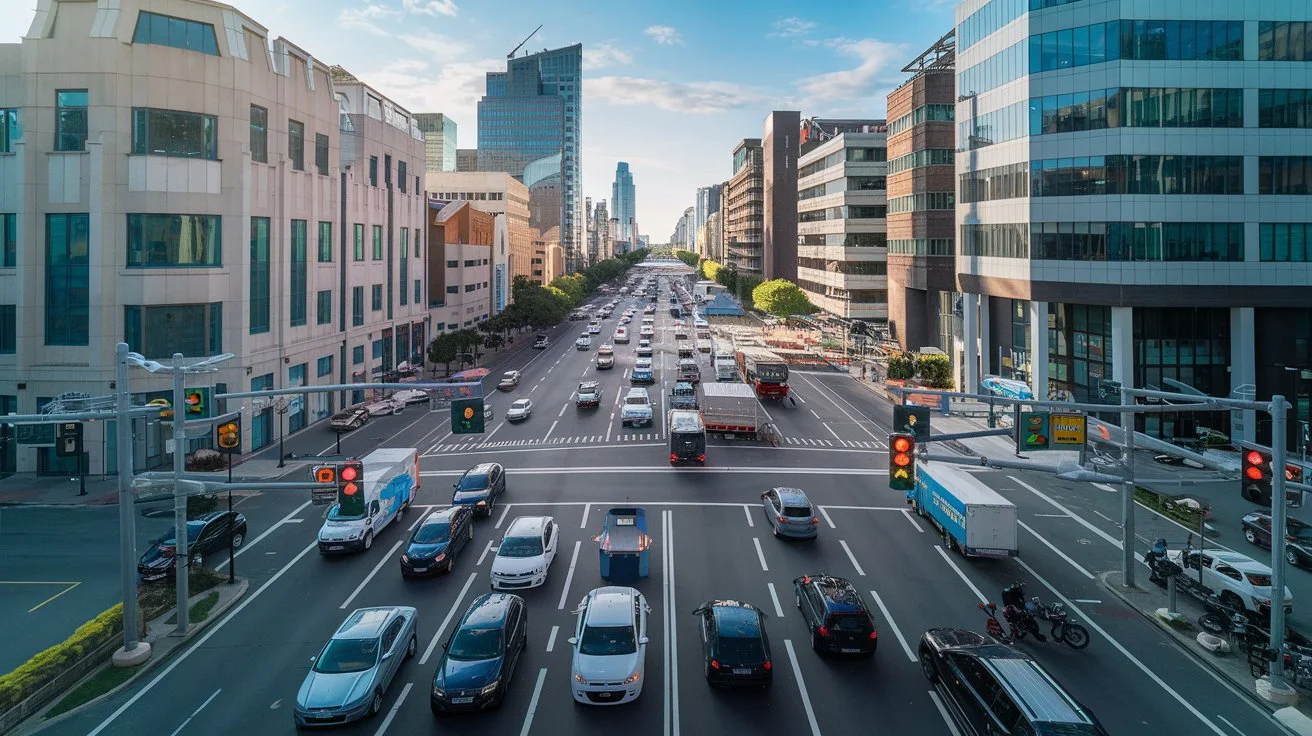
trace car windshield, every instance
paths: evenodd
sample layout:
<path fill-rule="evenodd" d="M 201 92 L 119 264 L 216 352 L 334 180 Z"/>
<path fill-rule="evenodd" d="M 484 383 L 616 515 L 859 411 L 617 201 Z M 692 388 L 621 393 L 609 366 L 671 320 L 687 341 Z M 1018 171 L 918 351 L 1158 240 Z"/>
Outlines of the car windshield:
<path fill-rule="evenodd" d="M 1257 587 L 1268 587 L 1272 585 L 1272 580 L 1270 574 L 1254 573 L 1245 573 L 1245 576 L 1250 584 Z"/>
<path fill-rule="evenodd" d="M 317 673 L 332 674 L 350 673 L 366 671 L 377 664 L 380 646 L 379 639 L 372 638 L 368 639 L 334 639 L 329 642 L 315 662 L 313 669 Z"/>
<path fill-rule="evenodd" d="M 783 515 L 787 517 L 810 517 L 812 514 L 810 506 L 785 506 L 783 509 Z"/>
<path fill-rule="evenodd" d="M 482 473 L 474 474 L 471 473 L 463 477 L 459 483 L 458 490 L 463 491 L 474 491 L 483 490 L 488 487 L 488 476 Z"/>
<path fill-rule="evenodd" d="M 727 637 L 721 636 L 718 641 L 718 656 L 730 663 L 755 663 L 764 661 L 765 657 L 764 650 L 761 640 L 755 637 Z"/>
<path fill-rule="evenodd" d="M 627 397 L 625 400 L 626 405 L 637 406 L 644 406 L 648 404 L 646 397 Z"/>
<path fill-rule="evenodd" d="M 359 520 L 365 518 L 363 513 L 344 513 L 340 504 L 335 504 L 330 510 L 328 516 L 328 520 L 346 521 Z"/>
<path fill-rule="evenodd" d="M 837 631 L 849 632 L 866 633 L 871 630 L 871 624 L 867 616 L 857 614 L 840 614 L 829 617 L 829 627 Z"/>
<path fill-rule="evenodd" d="M 632 626 L 598 626 L 596 627 L 585 627 L 579 643 L 579 654 L 594 656 L 609 656 L 631 654 L 637 652 L 637 644 Z"/>
<path fill-rule="evenodd" d="M 544 553 L 541 537 L 510 537 L 504 539 L 498 550 L 498 557 L 522 558 L 538 556 Z"/>
<path fill-rule="evenodd" d="M 424 544 L 432 544 L 447 541 L 449 537 L 450 527 L 448 522 L 427 523 L 417 529 L 411 541 L 415 543 Z"/>
<path fill-rule="evenodd" d="M 483 660 L 495 658 L 501 654 L 502 630 L 497 628 L 463 628 L 457 631 L 447 650 L 448 657 L 459 660 Z"/>
<path fill-rule="evenodd" d="M 526 400 L 517 400 L 512 404 L 511 409 L 525 409 L 529 407 L 529 402 Z"/>

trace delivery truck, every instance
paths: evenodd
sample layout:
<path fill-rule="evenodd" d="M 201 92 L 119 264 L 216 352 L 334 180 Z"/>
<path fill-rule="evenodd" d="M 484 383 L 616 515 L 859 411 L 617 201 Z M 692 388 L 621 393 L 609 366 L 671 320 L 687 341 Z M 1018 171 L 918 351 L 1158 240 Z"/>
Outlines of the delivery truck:
<path fill-rule="evenodd" d="M 417 448 L 379 448 L 363 458 L 363 481 L 360 492 L 348 495 L 342 491 L 337 492 L 337 501 L 330 509 L 318 534 L 318 549 L 321 554 L 356 552 L 370 549 L 376 536 L 394 521 L 399 521 L 416 496 L 420 486 L 418 452 Z"/>
<path fill-rule="evenodd" d="M 760 405 L 752 387 L 742 383 L 704 383 L 702 387 L 702 408 L 703 422 L 707 433 L 756 436 L 760 422 Z"/>
<path fill-rule="evenodd" d="M 961 467 L 948 463 L 917 463 L 915 490 L 907 492 L 908 502 L 920 516 L 928 518 L 943 535 L 948 546 L 967 557 L 1007 558 L 1018 554 L 1018 526 L 1016 506 Z"/>

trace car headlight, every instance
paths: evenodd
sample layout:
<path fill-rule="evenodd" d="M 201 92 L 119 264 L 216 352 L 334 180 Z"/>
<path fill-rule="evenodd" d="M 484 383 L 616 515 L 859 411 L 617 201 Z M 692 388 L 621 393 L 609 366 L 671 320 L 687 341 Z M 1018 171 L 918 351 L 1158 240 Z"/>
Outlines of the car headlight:
<path fill-rule="evenodd" d="M 641 677 L 641 673 L 635 673 L 630 676 L 623 681 L 625 685 L 632 684 L 638 681 Z"/>
<path fill-rule="evenodd" d="M 358 538 L 359 534 L 359 532 L 352 532 L 347 536 L 347 540 L 354 540 Z"/>
<path fill-rule="evenodd" d="M 434 562 L 439 562 L 443 561 L 446 557 L 446 553 L 437 554 L 433 559 Z"/>
<path fill-rule="evenodd" d="M 432 690 L 433 697 L 442 698 L 446 696 L 445 690 L 435 685 Z"/>
<path fill-rule="evenodd" d="M 499 685 L 499 679 L 493 681 L 486 685 L 481 689 L 480 694 L 487 695 L 495 692 Z"/>
<path fill-rule="evenodd" d="M 588 680 L 576 672 L 574 675 L 574 679 L 577 683 L 585 685 L 588 684 Z"/>
<path fill-rule="evenodd" d="M 411 562 L 411 558 L 408 555 L 404 554 L 401 557 L 401 561 L 404 563 L 408 564 Z"/>
<path fill-rule="evenodd" d="M 476 503 L 477 506 L 485 506 L 487 505 L 487 501 L 485 500 L 481 500 Z"/>

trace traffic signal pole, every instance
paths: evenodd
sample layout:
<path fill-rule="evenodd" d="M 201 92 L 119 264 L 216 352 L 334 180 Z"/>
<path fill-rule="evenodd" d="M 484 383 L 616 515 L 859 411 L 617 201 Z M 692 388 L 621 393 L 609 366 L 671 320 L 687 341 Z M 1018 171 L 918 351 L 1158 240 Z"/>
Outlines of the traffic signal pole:
<path fill-rule="evenodd" d="M 133 436 L 132 432 L 130 370 L 128 360 L 128 344 L 118 343 L 115 350 L 116 438 L 120 548 L 120 565 L 122 596 L 123 646 L 113 656 L 114 663 L 124 666 L 138 664 L 148 659 L 151 653 L 151 644 L 139 641 L 136 569 L 134 500 L 133 481 Z"/>
<path fill-rule="evenodd" d="M 1271 562 L 1272 578 L 1271 582 L 1270 647 L 1278 654 L 1269 666 L 1270 687 L 1273 693 L 1293 693 L 1292 688 L 1284 681 L 1282 652 L 1285 636 L 1286 621 L 1284 607 L 1285 551 L 1287 532 L 1286 509 L 1286 441 L 1288 404 L 1282 395 L 1272 396 L 1270 411 L 1272 418 L 1272 449 Z"/>
<path fill-rule="evenodd" d="M 177 606 L 175 635 L 185 635 L 189 627 L 188 589 L 190 557 L 189 542 L 187 531 L 187 496 L 179 485 L 174 491 L 175 569 L 176 578 Z M 176 368 L 172 371 L 173 389 L 173 470 L 176 478 L 181 478 L 185 472 L 186 421 L 185 416 L 185 371 Z M 173 353 L 173 364 L 180 367 L 184 358 L 182 353 Z"/>
<path fill-rule="evenodd" d="M 1135 415 L 1133 410 L 1121 412 L 1121 424 L 1124 431 L 1124 477 L 1122 485 L 1122 542 L 1124 587 L 1134 588 L 1136 571 L 1135 548 L 1136 537 L 1135 528 L 1135 491 L 1134 468 L 1135 441 Z M 1123 407 L 1132 407 L 1134 402 L 1133 396 L 1128 388 L 1122 387 L 1120 400 Z"/>

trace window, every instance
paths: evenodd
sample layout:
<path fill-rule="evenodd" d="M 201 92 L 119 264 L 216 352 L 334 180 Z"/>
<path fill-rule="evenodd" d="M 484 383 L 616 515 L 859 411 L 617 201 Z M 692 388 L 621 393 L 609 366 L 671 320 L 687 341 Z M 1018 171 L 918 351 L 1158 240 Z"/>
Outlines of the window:
<path fill-rule="evenodd" d="M 955 193 L 951 192 L 926 192 L 888 199 L 887 212 L 891 213 L 910 212 L 928 210 L 950 210 L 954 208 Z M 870 208 L 859 208 L 849 207 L 849 210 Z"/>
<path fill-rule="evenodd" d="M 290 264 L 290 293 L 289 318 L 291 327 L 307 325 L 307 276 L 308 264 L 307 241 L 307 221 L 294 219 L 291 222 Z"/>
<path fill-rule="evenodd" d="M 369 169 L 368 173 L 370 186 L 377 187 L 378 181 L 378 160 L 377 156 L 369 156 Z"/>
<path fill-rule="evenodd" d="M 16 354 L 16 305 L 0 305 L 0 354 Z"/>
<path fill-rule="evenodd" d="M 7 268 L 16 268 L 17 241 L 16 232 L 16 213 L 0 214 L 0 267 Z"/>
<path fill-rule="evenodd" d="M 317 377 L 329 376 L 333 371 L 333 355 L 328 355 L 317 358 L 317 365 L 316 369 Z"/>
<path fill-rule="evenodd" d="M 414 281 L 414 290 L 413 299 L 415 304 L 420 304 L 422 297 L 422 282 L 419 278 Z"/>
<path fill-rule="evenodd" d="M 217 267 L 222 265 L 220 215 L 205 215 L 127 214 L 128 267 L 143 268 L 178 267 Z"/>
<path fill-rule="evenodd" d="M 1308 27 L 1311 23 L 1304 21 L 1276 22 L 1264 21 L 1259 23 L 1259 49 L 1258 60 L 1263 61 L 1290 61 L 1295 62 L 1312 61 L 1312 34 L 1308 34 Z"/>
<path fill-rule="evenodd" d="M 905 131 L 916 125 L 922 124 L 931 121 L 953 121 L 955 114 L 955 105 L 949 104 L 934 103 L 920 106 L 890 123 L 888 127 L 888 135 L 892 136 Z"/>
<path fill-rule="evenodd" d="M 887 148 L 879 148 L 867 147 L 865 148 L 850 148 L 846 149 L 846 160 L 849 162 L 879 162 L 886 161 Z"/>
<path fill-rule="evenodd" d="M 249 334 L 267 333 L 270 328 L 271 292 L 270 273 L 270 219 L 263 217 L 251 217 L 249 296 Z"/>
<path fill-rule="evenodd" d="M 1312 128 L 1312 90 L 1296 89 L 1261 89 L 1259 93 L 1259 128 L 1298 128 L 1303 129 Z"/>
<path fill-rule="evenodd" d="M 362 326 L 364 323 L 364 290 L 363 286 L 354 286 L 352 289 L 352 326 Z"/>
<path fill-rule="evenodd" d="M 446 294 L 459 294 L 459 286 L 446 286 Z"/>
<path fill-rule="evenodd" d="M 320 221 L 318 224 L 318 253 L 317 260 L 321 263 L 331 263 L 333 259 L 332 222 L 328 221 Z"/>
<path fill-rule="evenodd" d="M 46 220 L 45 345 L 84 346 L 89 344 L 89 214 L 48 214 Z"/>
<path fill-rule="evenodd" d="M 249 142 L 252 160 L 257 162 L 268 163 L 268 112 L 266 108 L 254 105 L 250 105 Z"/>
<path fill-rule="evenodd" d="M 1035 222 L 1030 225 L 1029 256 L 1036 260 L 1142 262 L 1149 261 L 1182 262 L 1242 262 L 1244 258 L 1243 223 L 1208 222 Z M 995 245 L 988 243 L 989 233 L 969 230 L 970 236 L 983 245 L 972 246 L 983 250 L 996 249 Z"/>
<path fill-rule="evenodd" d="M 963 95 L 969 92 L 980 94 L 1016 79 L 1024 73 L 1026 45 L 1023 40 L 966 69 L 958 74 L 957 87 Z M 1055 45 L 1053 51 L 1055 57 Z"/>
<path fill-rule="evenodd" d="M 59 90 L 56 93 L 57 110 L 55 151 L 83 151 L 88 133 L 88 92 L 84 89 L 79 90 Z"/>
<path fill-rule="evenodd" d="M 981 225 L 962 225 L 959 239 L 961 255 L 1008 258 L 1028 258 L 1029 226 L 1023 223 L 998 223 Z"/>
<path fill-rule="evenodd" d="M 1261 156 L 1259 160 L 1259 193 L 1279 195 L 1307 195 L 1312 184 L 1312 156 Z"/>
<path fill-rule="evenodd" d="M 364 252 L 364 224 L 354 224 L 353 229 L 353 261 L 362 261 L 365 259 Z"/>
<path fill-rule="evenodd" d="M 402 307 L 408 304 L 408 292 L 404 285 L 409 282 L 409 255 L 408 251 L 409 243 L 409 229 L 402 227 L 399 232 L 400 239 L 399 274 L 400 287 L 399 292 L 399 302 Z"/>
<path fill-rule="evenodd" d="M 305 137 L 304 122 L 288 119 L 288 153 L 294 171 L 305 171 L 304 157 Z"/>
<path fill-rule="evenodd" d="M 384 159 L 384 164 L 383 173 L 385 185 L 390 188 L 392 181 L 392 156 L 389 154 L 385 154 Z"/>
<path fill-rule="evenodd" d="M 955 164 L 955 153 L 952 149 L 936 148 L 918 150 L 889 161 L 888 170 L 889 175 L 904 171 L 927 166 L 940 165 L 951 166 Z M 849 178 L 848 190 L 884 189 L 884 186 L 861 186 L 863 179 L 872 179 L 877 177 L 863 177 L 861 178 Z M 883 184 L 883 178 L 879 177 L 879 183 Z M 853 186 L 854 182 L 858 182 L 858 186 Z"/>
<path fill-rule="evenodd" d="M 413 232 L 414 256 L 417 259 L 421 257 L 421 231 L 419 228 L 415 228 Z"/>
<path fill-rule="evenodd" d="M 12 153 L 14 143 L 20 138 L 19 122 L 19 111 L 14 108 L 0 108 L 0 153 Z"/>
<path fill-rule="evenodd" d="M 1239 61 L 1243 59 L 1243 21 L 1161 20 L 1115 20 L 1109 22 L 1033 35 L 1029 39 L 1029 72 L 1034 73 L 1071 68 L 1117 60 L 1226 61 Z"/>
<path fill-rule="evenodd" d="M 217 160 L 217 117 L 188 112 L 143 108 L 133 108 L 132 153 L 139 155 L 153 155 Z"/>
<path fill-rule="evenodd" d="M 1260 260 L 1264 262 L 1312 262 L 1312 223 L 1263 223 L 1259 226 L 1260 242 Z"/>
<path fill-rule="evenodd" d="M 364 346 L 354 346 L 352 349 L 352 363 L 356 365 L 363 364 L 365 360 L 364 350 Z"/>
<path fill-rule="evenodd" d="M 198 52 L 218 57 L 216 34 L 212 24 L 149 12 L 140 11 L 138 17 L 133 39 L 133 43 L 160 45 Z"/>
<path fill-rule="evenodd" d="M 447 268 L 459 268 L 459 260 L 447 260 L 446 263 Z"/>
<path fill-rule="evenodd" d="M 175 352 L 188 356 L 207 356 L 222 353 L 222 303 L 182 304 L 156 306 L 124 305 L 124 340 L 132 350 L 148 357 L 171 358 Z"/>
<path fill-rule="evenodd" d="M 371 307 L 372 311 L 381 311 L 383 307 L 382 284 L 376 284 L 371 286 Z"/>
<path fill-rule="evenodd" d="M 402 193 L 406 193 L 407 189 L 407 167 L 405 161 L 397 161 L 398 173 L 397 175 L 399 188 Z"/>
<path fill-rule="evenodd" d="M 1243 128 L 1243 90 L 1219 88 L 1110 88 L 1072 94 L 1030 99 L 1030 135 L 1127 127 L 1204 127 Z"/>
<path fill-rule="evenodd" d="M 372 236 L 372 260 L 379 261 L 383 259 L 383 229 L 381 225 L 374 225 L 371 230 Z"/>
<path fill-rule="evenodd" d="M 317 174 L 325 176 L 329 174 L 329 136 L 322 134 L 316 134 L 315 139 L 315 159 Z"/>
<path fill-rule="evenodd" d="M 332 323 L 332 290 L 323 290 L 316 293 L 317 300 L 316 309 L 316 324 L 321 325 Z"/>

